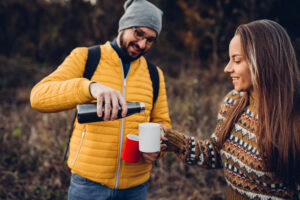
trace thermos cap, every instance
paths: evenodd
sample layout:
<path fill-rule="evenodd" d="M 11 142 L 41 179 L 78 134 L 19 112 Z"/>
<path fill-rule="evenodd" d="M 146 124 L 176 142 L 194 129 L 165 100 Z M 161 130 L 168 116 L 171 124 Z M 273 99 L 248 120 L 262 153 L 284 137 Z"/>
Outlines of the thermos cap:
<path fill-rule="evenodd" d="M 145 103 L 144 102 L 140 102 L 141 111 L 139 112 L 144 112 L 145 110 Z"/>

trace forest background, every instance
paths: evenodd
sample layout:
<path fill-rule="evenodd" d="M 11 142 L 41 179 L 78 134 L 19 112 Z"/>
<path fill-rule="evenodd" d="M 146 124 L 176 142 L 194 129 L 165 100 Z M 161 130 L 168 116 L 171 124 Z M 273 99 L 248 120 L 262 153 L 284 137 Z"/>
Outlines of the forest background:
<path fill-rule="evenodd" d="M 100 44 L 117 36 L 118 21 L 123 12 L 124 0 L 0 0 L 0 199 L 66 199 L 70 175 L 69 169 L 61 163 L 68 136 L 67 133 L 70 127 L 73 111 L 48 114 L 39 113 L 30 107 L 29 98 L 31 88 L 46 75 L 52 72 L 75 47 Z M 163 10 L 163 29 L 158 41 L 147 56 L 164 71 L 168 96 L 169 108 L 173 127 L 197 138 L 207 138 L 214 131 L 218 109 L 224 95 L 233 88 L 230 79 L 222 70 L 228 61 L 228 45 L 236 27 L 240 24 L 263 18 L 275 20 L 285 27 L 291 38 L 299 61 L 300 45 L 300 0 L 167 0 L 152 0 L 152 2 Z M 182 164 L 177 157 L 169 153 L 155 164 L 151 175 L 148 199 L 192 200 L 201 199 L 225 199 L 225 183 L 222 170 L 207 170 Z"/>

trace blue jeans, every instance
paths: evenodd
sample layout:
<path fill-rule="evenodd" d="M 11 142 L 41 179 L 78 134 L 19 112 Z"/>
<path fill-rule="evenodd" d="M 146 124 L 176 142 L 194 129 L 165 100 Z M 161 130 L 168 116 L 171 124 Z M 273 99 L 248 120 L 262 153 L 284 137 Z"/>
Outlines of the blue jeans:
<path fill-rule="evenodd" d="M 68 200 L 146 200 L 146 197 L 149 183 L 148 182 L 148 181 L 140 185 L 131 188 L 125 189 L 111 189 L 105 186 L 87 179 L 81 176 L 76 174 L 72 174 L 70 186 L 68 192 Z"/>

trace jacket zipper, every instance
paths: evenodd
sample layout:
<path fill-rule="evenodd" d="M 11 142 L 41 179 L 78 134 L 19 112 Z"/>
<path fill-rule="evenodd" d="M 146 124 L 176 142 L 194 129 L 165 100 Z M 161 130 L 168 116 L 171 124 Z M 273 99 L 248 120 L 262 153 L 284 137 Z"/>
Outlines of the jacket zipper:
<path fill-rule="evenodd" d="M 121 122 L 120 135 L 119 148 L 118 165 L 116 175 L 115 189 L 117 189 L 119 184 L 119 179 L 121 164 L 121 157 L 123 142 L 124 127 L 125 119 L 123 118 L 122 117 Z M 128 71 L 126 79 L 124 76 L 124 70 L 123 65 L 121 59 L 120 59 L 122 71 L 123 79 L 123 84 L 122 93 L 125 100 L 126 83 L 126 81 L 130 71 L 130 66 Z"/>
<path fill-rule="evenodd" d="M 82 134 L 79 146 L 78 145 L 77 151 L 75 155 L 74 159 L 72 163 L 72 167 L 74 167 L 75 162 L 77 158 L 82 144 L 85 134 L 86 130 L 84 129 L 82 133 Z"/>

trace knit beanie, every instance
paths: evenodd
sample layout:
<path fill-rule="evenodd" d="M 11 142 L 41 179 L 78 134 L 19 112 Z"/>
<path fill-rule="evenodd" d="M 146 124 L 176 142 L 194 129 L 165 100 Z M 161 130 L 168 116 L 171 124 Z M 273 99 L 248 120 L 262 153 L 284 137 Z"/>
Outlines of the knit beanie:
<path fill-rule="evenodd" d="M 156 32 L 158 37 L 162 27 L 162 18 L 163 12 L 158 8 L 154 5 L 146 0 L 127 0 L 124 5 L 124 8 L 125 12 L 119 21 L 119 31 L 120 31 L 127 28 L 136 27 L 147 27 L 152 29 Z"/>

